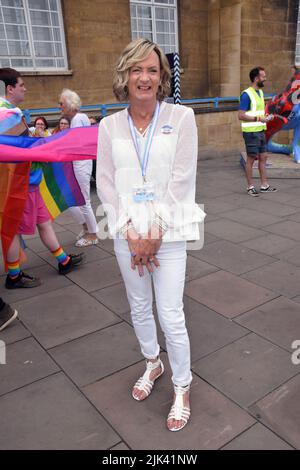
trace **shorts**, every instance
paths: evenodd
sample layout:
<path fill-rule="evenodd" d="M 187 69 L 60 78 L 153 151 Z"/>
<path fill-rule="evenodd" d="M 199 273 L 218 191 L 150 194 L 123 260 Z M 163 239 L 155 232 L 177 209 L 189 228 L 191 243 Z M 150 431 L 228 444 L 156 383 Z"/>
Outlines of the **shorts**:
<path fill-rule="evenodd" d="M 39 185 L 35 186 L 29 186 L 29 190 L 26 201 L 23 214 L 22 219 L 19 226 L 18 234 L 31 235 L 35 233 L 36 228 L 37 224 L 40 224 L 45 222 L 51 220 L 50 215 L 40 194 Z"/>
<path fill-rule="evenodd" d="M 246 150 L 247 155 L 250 156 L 257 157 L 258 155 L 266 152 L 266 142 L 265 131 L 261 131 L 257 132 L 243 132 L 243 137 L 245 142 Z"/>

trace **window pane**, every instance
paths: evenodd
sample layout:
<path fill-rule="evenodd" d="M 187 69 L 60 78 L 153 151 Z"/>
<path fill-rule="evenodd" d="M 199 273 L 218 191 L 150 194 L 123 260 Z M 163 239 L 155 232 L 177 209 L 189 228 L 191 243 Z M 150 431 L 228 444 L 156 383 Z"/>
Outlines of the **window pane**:
<path fill-rule="evenodd" d="M 36 65 L 40 67 L 48 68 L 51 67 L 55 67 L 55 60 L 53 59 L 37 59 L 36 61 Z"/>
<path fill-rule="evenodd" d="M 61 41 L 61 36 L 59 28 L 53 28 L 53 37 L 55 41 Z"/>
<path fill-rule="evenodd" d="M 160 8 L 156 7 L 155 10 L 155 15 L 156 19 L 160 19 L 169 20 L 169 16 L 168 11 L 170 11 L 166 8 Z"/>
<path fill-rule="evenodd" d="M 162 33 L 162 32 L 166 33 L 169 32 L 169 23 L 165 21 L 156 21 L 156 30 L 158 33 Z"/>
<path fill-rule="evenodd" d="M 23 7 L 22 0 L 2 0 L 1 2 L 2 6 L 17 7 Z"/>
<path fill-rule="evenodd" d="M 50 9 L 53 11 L 57 11 L 58 7 L 57 9 L 57 0 L 50 0 Z"/>
<path fill-rule="evenodd" d="M 8 25 L 6 25 L 6 30 L 7 38 L 12 40 L 14 39 L 27 40 L 28 38 L 27 33 L 26 26 Z"/>
<path fill-rule="evenodd" d="M 31 9 L 30 14 L 30 16 L 32 25 L 49 25 L 50 23 L 50 15 L 48 12 L 36 11 L 32 11 Z"/>
<path fill-rule="evenodd" d="M 147 18 L 151 18 L 151 7 L 143 6 L 138 6 L 137 9 L 137 13 L 138 17 Z"/>
<path fill-rule="evenodd" d="M 139 19 L 138 22 L 138 30 L 141 31 L 152 31 L 152 22 L 151 20 Z"/>
<path fill-rule="evenodd" d="M 30 9 L 48 10 L 48 1 L 46 0 L 28 0 L 28 4 Z"/>
<path fill-rule="evenodd" d="M 54 48 L 54 44 L 49 42 L 40 42 L 38 43 L 34 43 L 35 53 L 37 57 L 46 57 L 50 56 L 50 57 L 55 55 Z"/>
<path fill-rule="evenodd" d="M 137 31 L 137 20 L 135 19 L 131 19 L 131 27 L 132 31 Z"/>
<path fill-rule="evenodd" d="M 163 45 L 169 45 L 169 35 L 165 34 L 157 34 L 157 40 L 158 44 Z"/>
<path fill-rule="evenodd" d="M 4 25 L 0 23 L 0 38 L 4 38 L 5 36 L 5 34 Z"/>
<path fill-rule="evenodd" d="M 134 5 L 130 5 L 130 9 L 131 19 L 132 17 L 136 18 L 137 14 L 137 7 Z"/>
<path fill-rule="evenodd" d="M 33 67 L 33 63 L 32 59 L 11 59 L 11 63 L 12 67 L 18 68 L 19 67 L 24 67 L 31 68 Z"/>
<path fill-rule="evenodd" d="M 58 67 L 62 68 L 65 67 L 65 64 L 63 59 L 58 59 L 56 60 L 57 64 L 57 68 Z"/>
<path fill-rule="evenodd" d="M 59 21 L 58 14 L 56 13 L 51 13 L 51 18 L 53 27 L 54 26 L 59 26 Z"/>
<path fill-rule="evenodd" d="M 23 10 L 19 9 L 6 8 L 2 8 L 2 10 L 4 18 L 4 22 L 6 23 L 10 23 L 25 24 L 25 18 Z"/>
<path fill-rule="evenodd" d="M 8 41 L 9 54 L 11 55 L 20 56 L 18 55 L 29 56 L 30 54 L 29 43 L 26 41 Z"/>
<path fill-rule="evenodd" d="M 10 66 L 10 62 L 9 59 L 6 59 L 0 58 L 0 67 L 8 67 Z"/>
<path fill-rule="evenodd" d="M 56 57 L 62 57 L 63 55 L 62 47 L 60 43 L 56 43 L 55 46 L 56 53 L 55 54 Z"/>
<path fill-rule="evenodd" d="M 32 28 L 33 38 L 35 40 L 50 41 L 54 38 L 52 38 L 52 33 L 50 28 L 40 27 L 34 27 Z"/>
<path fill-rule="evenodd" d="M 8 50 L 7 46 L 6 41 L 0 40 L 0 55 L 8 55 Z"/>

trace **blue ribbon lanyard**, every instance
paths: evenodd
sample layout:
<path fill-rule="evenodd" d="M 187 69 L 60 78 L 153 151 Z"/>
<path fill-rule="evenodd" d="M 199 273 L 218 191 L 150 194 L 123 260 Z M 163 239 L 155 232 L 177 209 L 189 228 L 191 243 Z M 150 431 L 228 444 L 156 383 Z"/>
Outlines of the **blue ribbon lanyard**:
<path fill-rule="evenodd" d="M 141 156 L 138 142 L 137 135 L 133 122 L 132 118 L 128 112 L 128 119 L 132 138 L 140 165 L 141 166 L 142 174 L 144 182 L 146 181 L 146 172 L 149 159 L 149 155 L 152 142 L 157 123 L 159 115 L 160 110 L 160 106 L 159 102 L 157 102 L 155 110 L 154 116 L 151 123 L 147 139 L 144 149 L 143 156 Z"/>

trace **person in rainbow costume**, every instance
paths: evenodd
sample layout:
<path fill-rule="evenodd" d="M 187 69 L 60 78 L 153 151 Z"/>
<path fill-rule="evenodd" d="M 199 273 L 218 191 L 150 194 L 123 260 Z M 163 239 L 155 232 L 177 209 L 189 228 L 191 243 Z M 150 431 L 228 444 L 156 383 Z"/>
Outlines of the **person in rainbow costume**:
<path fill-rule="evenodd" d="M 41 280 L 24 272 L 20 269 L 21 254 L 20 235 L 27 234 L 34 234 L 37 226 L 42 243 L 50 250 L 57 260 L 59 274 L 66 274 L 83 262 L 83 254 L 67 254 L 60 245 L 53 228 L 52 221 L 61 211 L 72 205 L 81 205 L 85 202 L 75 178 L 71 171 L 72 165 L 67 163 L 47 163 L 24 161 L 19 162 L 18 157 L 14 158 L 18 163 L 1 163 L 0 184 L 0 225 L 4 262 L 7 272 L 5 287 L 9 289 L 37 287 L 41 284 Z M 14 136 L 21 136 L 28 146 L 29 133 L 28 128 L 19 106 L 24 99 L 26 91 L 24 82 L 19 72 L 10 68 L 1 68 L 0 73 L 0 81 L 4 82 L 5 88 L 5 97 L 0 99 L 0 133 L 7 137 L 8 145 L 20 145 L 9 141 Z M 14 155 L 14 150 L 10 146 L 12 155 Z"/>

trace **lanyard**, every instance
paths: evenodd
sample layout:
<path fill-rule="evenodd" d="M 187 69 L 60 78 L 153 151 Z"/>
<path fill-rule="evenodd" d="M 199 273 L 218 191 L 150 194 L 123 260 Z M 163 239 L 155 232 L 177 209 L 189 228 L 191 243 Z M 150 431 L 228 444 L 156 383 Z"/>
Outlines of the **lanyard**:
<path fill-rule="evenodd" d="M 141 166 L 142 174 L 144 181 L 146 181 L 146 172 L 149 159 L 149 155 L 151 146 L 159 115 L 160 110 L 160 106 L 159 102 L 157 102 L 153 119 L 151 123 L 146 142 L 144 149 L 143 156 L 140 155 L 140 149 L 138 143 L 137 134 L 134 126 L 133 121 L 129 113 L 128 114 L 128 119 L 132 138 L 138 158 Z"/>

